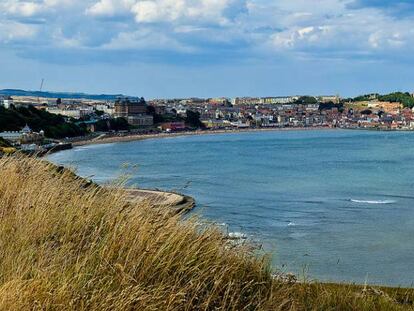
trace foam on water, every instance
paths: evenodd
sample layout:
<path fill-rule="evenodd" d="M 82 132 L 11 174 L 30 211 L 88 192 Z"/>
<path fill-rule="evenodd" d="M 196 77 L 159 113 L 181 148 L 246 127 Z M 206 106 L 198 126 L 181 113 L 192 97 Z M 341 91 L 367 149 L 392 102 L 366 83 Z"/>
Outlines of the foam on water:
<path fill-rule="evenodd" d="M 247 239 L 247 235 L 243 233 L 239 232 L 231 232 L 228 234 L 229 238 L 234 239 Z"/>
<path fill-rule="evenodd" d="M 393 204 L 397 202 L 393 200 L 363 200 L 351 199 L 350 201 L 354 203 L 369 204 Z"/>

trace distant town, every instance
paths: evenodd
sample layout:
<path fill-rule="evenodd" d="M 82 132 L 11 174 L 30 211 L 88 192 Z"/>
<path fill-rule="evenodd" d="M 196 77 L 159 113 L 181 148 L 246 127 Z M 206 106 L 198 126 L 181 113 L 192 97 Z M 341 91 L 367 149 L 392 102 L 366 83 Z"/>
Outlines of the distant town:
<path fill-rule="evenodd" d="M 215 98 L 153 99 L 147 101 L 143 98 L 119 96 L 113 99 L 103 96 L 96 98 L 67 98 L 53 97 L 53 93 L 47 93 L 52 97 L 20 96 L 3 95 L 0 100 L 0 152 L 6 153 L 18 150 L 29 152 L 44 152 L 69 148 L 78 141 L 97 139 L 101 137 L 154 134 L 159 133 L 173 133 L 185 131 L 200 131 L 293 128 L 332 128 L 355 129 L 396 130 L 414 130 L 414 94 L 398 92 L 386 95 L 370 94 L 352 98 L 342 98 L 338 95 L 320 96 L 298 96 Z"/>

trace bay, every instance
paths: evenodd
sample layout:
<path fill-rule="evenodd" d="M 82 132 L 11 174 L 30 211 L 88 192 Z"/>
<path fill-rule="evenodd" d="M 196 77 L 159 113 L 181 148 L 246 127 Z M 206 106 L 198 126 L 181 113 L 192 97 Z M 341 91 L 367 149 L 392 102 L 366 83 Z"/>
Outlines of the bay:
<path fill-rule="evenodd" d="M 315 130 L 311 131 L 284 131 L 188 136 L 101 145 L 91 145 L 61 152 L 47 156 L 50 161 L 75 168 L 79 175 L 91 178 L 100 183 L 110 182 L 125 174 L 129 175 L 129 184 L 144 188 L 154 188 L 181 192 L 194 197 L 198 203 L 194 212 L 211 221 L 223 225 L 230 232 L 244 233 L 252 240 L 263 245 L 265 251 L 272 254 L 274 267 L 286 272 L 291 272 L 324 281 L 365 283 L 400 286 L 412 286 L 414 279 L 414 181 L 414 133 L 334 130 Z"/>

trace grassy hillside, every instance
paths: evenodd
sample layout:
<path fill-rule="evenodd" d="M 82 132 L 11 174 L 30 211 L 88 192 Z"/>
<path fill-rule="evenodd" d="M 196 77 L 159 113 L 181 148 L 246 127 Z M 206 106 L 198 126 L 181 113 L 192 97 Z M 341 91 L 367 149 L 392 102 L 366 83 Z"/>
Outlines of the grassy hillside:
<path fill-rule="evenodd" d="M 252 253 L 248 246 L 233 246 L 218 229 L 213 227 L 201 227 L 196 220 L 183 220 L 166 210 L 153 208 L 150 203 L 130 204 L 121 190 L 106 190 L 88 183 L 67 171 L 58 171 L 53 165 L 34 159 L 18 156 L 0 158 L 0 310 L 412 310 L 414 293 L 410 290 L 387 289 L 383 291 L 350 286 L 282 282 L 272 279 L 268 260 Z"/>

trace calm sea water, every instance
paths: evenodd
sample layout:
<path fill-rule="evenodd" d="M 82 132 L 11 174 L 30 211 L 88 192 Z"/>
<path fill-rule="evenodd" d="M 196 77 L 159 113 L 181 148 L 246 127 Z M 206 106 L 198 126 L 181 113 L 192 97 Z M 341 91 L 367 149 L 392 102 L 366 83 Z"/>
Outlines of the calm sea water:
<path fill-rule="evenodd" d="M 365 131 L 291 131 L 209 135 L 148 140 L 135 142 L 88 146 L 62 152 L 49 156 L 50 161 L 77 168 L 78 174 L 90 177 L 99 182 L 109 182 L 124 173 L 131 173 L 131 183 L 140 187 L 180 191 L 194 197 L 198 203 L 196 211 L 207 219 L 227 226 L 230 232 L 240 232 L 261 243 L 266 251 L 273 254 L 274 265 L 284 271 L 302 274 L 305 270 L 308 277 L 326 281 L 366 282 L 393 285 L 411 286 L 414 281 L 414 133 L 369 132 Z M 139 168 L 122 168 L 126 162 Z"/>

